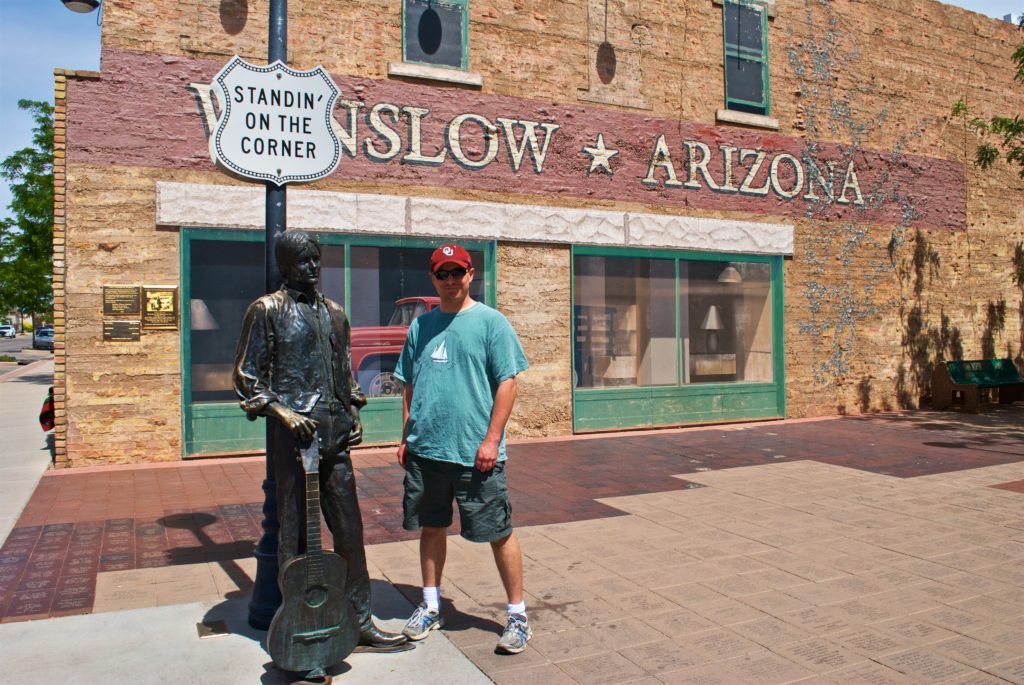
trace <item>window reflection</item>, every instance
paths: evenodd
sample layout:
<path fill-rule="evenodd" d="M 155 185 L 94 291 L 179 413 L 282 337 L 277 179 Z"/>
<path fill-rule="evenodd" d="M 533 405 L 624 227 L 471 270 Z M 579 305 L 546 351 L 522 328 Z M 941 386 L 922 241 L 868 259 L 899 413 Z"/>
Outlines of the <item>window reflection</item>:
<path fill-rule="evenodd" d="M 772 382 L 772 317 L 770 291 L 771 269 L 768 263 L 730 262 L 578 255 L 574 259 L 574 381 L 577 388 L 604 388 L 620 386 L 644 387 L 713 382 Z M 680 310 L 676 313 L 677 291 Z"/>
<path fill-rule="evenodd" d="M 771 350 L 772 340 L 771 330 L 770 265 L 761 263 L 691 261 L 686 263 L 686 277 L 681 316 L 687 323 L 687 336 L 684 347 L 689 359 L 686 381 L 694 383 L 713 382 L 757 381 L 771 382 L 772 378 Z"/>
<path fill-rule="evenodd" d="M 353 246 L 351 250 L 352 266 L 350 277 L 352 292 L 350 316 L 352 323 L 352 363 L 358 381 L 369 398 L 401 395 L 403 385 L 393 375 L 409 326 L 416 317 L 440 304 L 426 266 L 434 247 L 395 247 Z M 484 256 L 481 250 L 468 250 L 477 270 L 469 292 L 473 298 L 483 302 Z"/>
<path fill-rule="evenodd" d="M 575 359 L 576 386 L 581 387 L 605 387 L 639 385 L 668 385 L 677 383 L 676 360 L 674 265 L 670 260 L 576 256 L 574 273 Z"/>
<path fill-rule="evenodd" d="M 768 59 L 765 33 L 767 29 L 765 8 L 759 3 L 749 3 L 744 0 L 726 0 L 723 5 L 726 103 L 727 109 L 765 115 L 769 113 L 768 80 Z"/>
<path fill-rule="evenodd" d="M 352 246 L 348 282 L 352 291 L 348 313 L 352 326 L 352 361 L 356 378 L 369 397 L 400 395 L 403 386 L 392 375 L 409 326 L 416 317 L 437 306 L 439 302 L 426 266 L 434 247 L 398 247 Z M 190 285 L 189 289 L 191 322 L 190 341 L 191 403 L 236 401 L 231 381 L 235 349 L 246 307 L 264 293 L 263 270 L 264 251 L 262 242 L 192 239 L 191 244 Z M 321 235 L 321 273 L 320 288 L 326 297 L 340 303 L 346 303 L 346 278 L 345 247 L 341 244 L 325 244 Z M 484 301 L 484 254 L 482 250 L 469 250 L 477 271 L 469 292 L 474 299 Z"/>
<path fill-rule="evenodd" d="M 192 403 L 230 401 L 236 400 L 232 387 L 231 376 L 235 349 L 241 329 L 243 315 L 247 305 L 264 293 L 263 270 L 264 251 L 262 242 L 242 242 L 223 240 L 192 240 L 191 245 L 190 293 L 191 397 Z"/>

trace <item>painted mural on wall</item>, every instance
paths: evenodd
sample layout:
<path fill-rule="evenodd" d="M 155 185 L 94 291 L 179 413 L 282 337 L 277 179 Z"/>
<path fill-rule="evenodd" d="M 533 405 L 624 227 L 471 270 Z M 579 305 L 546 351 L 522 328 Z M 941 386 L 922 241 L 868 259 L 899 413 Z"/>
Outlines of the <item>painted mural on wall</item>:
<path fill-rule="evenodd" d="M 893 193 L 877 193 L 871 189 L 900 187 L 900 195 L 929 197 L 932 201 L 915 214 L 914 225 L 957 230 L 965 227 L 964 170 L 959 162 L 907 155 L 895 166 L 889 152 L 830 144 L 807 146 L 802 139 L 747 129 L 719 127 L 572 104 L 545 102 L 399 82 L 332 76 L 343 93 L 333 119 L 342 147 L 342 162 L 331 178 L 387 184 L 458 188 L 581 200 L 631 201 L 654 205 L 743 212 L 758 216 L 803 217 L 812 214 L 828 221 L 861 220 L 890 224 L 902 221 L 905 209 Z M 211 169 L 206 140 L 218 117 L 209 95 L 209 84 L 221 65 L 206 61 L 106 49 L 103 81 L 76 84 L 83 90 L 69 116 L 83 124 L 74 156 L 80 162 Z M 259 130 L 258 121 L 252 132 L 268 155 L 291 149 L 280 132 Z M 124 105 L 130 91 L 133 102 L 147 102 L 148 117 Z"/>
<path fill-rule="evenodd" d="M 468 187 L 478 187 L 494 176 L 515 175 L 528 187 L 551 176 L 565 178 L 570 195 L 591 194 L 601 188 L 605 199 L 624 199 L 724 209 L 748 209 L 761 213 L 790 216 L 814 212 L 838 219 L 850 216 L 849 207 L 865 210 L 877 221 L 890 221 L 900 215 L 899 204 L 864 195 L 862 183 L 883 187 L 893 174 L 882 153 L 832 144 L 798 149 L 798 141 L 780 136 L 762 136 L 744 131 L 691 125 L 678 133 L 679 122 L 642 117 L 643 123 L 610 120 L 606 128 L 595 129 L 591 123 L 599 113 L 557 105 L 553 109 L 566 110 L 548 122 L 508 115 L 442 109 L 410 90 L 402 100 L 380 102 L 342 99 L 334 123 L 343 153 L 352 162 L 338 174 L 346 178 L 364 178 L 378 174 L 371 165 L 385 165 L 390 173 L 401 176 L 404 165 L 419 167 L 418 177 L 429 181 L 431 169 L 454 171 Z M 291 139 L 254 127 L 253 137 L 270 156 L 290 155 Z M 958 168 L 943 161 L 920 159 L 914 166 L 953 181 L 948 191 L 956 193 Z M 958 212 L 931 213 L 916 219 L 939 227 L 962 228 L 964 211 Z M 203 84 L 189 85 L 198 96 L 210 129 L 217 117 Z M 919 186 L 921 179 L 913 167 L 900 175 L 899 182 Z M 253 95 L 239 92 L 234 96 L 241 101 Z M 621 119 L 639 119 L 633 115 L 619 115 Z"/>
<path fill-rule="evenodd" d="M 899 311 L 902 317 L 906 295 L 885 295 L 892 290 L 884 285 L 898 268 L 898 252 L 906 247 L 910 233 L 923 227 L 921 222 L 936 197 L 919 191 L 895 170 L 914 166 L 913 158 L 902 149 L 935 122 L 922 120 L 887 152 L 878 172 L 862 189 L 868 202 L 852 207 L 852 211 L 837 222 L 814 206 L 808 206 L 808 218 L 814 223 L 803 247 L 802 258 L 811 275 L 800 291 L 806 302 L 807 317 L 794 322 L 801 334 L 810 337 L 812 350 L 811 368 L 815 382 L 838 391 L 850 378 L 852 361 L 858 354 L 859 328 L 882 313 Z M 845 37 L 827 2 L 805 3 L 803 36 L 789 35 L 787 54 L 791 70 L 799 79 L 806 132 L 805 154 L 814 156 L 822 136 L 849 138 L 851 153 L 863 149 L 866 134 L 885 125 L 890 113 L 884 108 L 866 120 L 856 118 L 852 92 L 835 89 L 836 77 L 859 57 L 856 49 L 845 48 Z M 901 366 L 896 380 L 898 401 L 907 407 L 917 401 L 907 386 L 908 370 L 918 388 L 929 374 Z M 872 230 L 872 206 L 898 206 L 899 213 L 888 234 Z M 861 409 L 866 411 L 871 404 L 869 380 L 860 381 Z M 916 244 L 919 249 L 925 242 L 919 233 Z"/>

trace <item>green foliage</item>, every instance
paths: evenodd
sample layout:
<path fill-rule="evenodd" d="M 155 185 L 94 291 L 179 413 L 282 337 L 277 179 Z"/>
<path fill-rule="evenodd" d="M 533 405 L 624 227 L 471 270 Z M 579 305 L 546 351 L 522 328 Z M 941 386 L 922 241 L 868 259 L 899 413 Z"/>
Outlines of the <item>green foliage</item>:
<path fill-rule="evenodd" d="M 36 314 L 48 311 L 52 305 L 52 236 L 54 195 L 53 187 L 53 108 L 48 103 L 21 99 L 18 103 L 19 108 L 30 112 L 35 122 L 31 146 L 15 151 L 0 163 L 0 176 L 7 181 L 12 198 L 8 206 L 11 216 L 0 221 L 0 311 L 15 309 L 27 314 Z"/>
<path fill-rule="evenodd" d="M 951 114 L 955 118 L 963 119 L 967 127 L 980 138 L 975 154 L 975 165 L 982 169 L 989 169 L 999 160 L 1001 151 L 1005 151 L 1006 162 L 1019 167 L 1019 176 L 1024 179 L 1024 116 L 1019 114 L 1008 116 L 994 116 L 988 119 L 970 117 L 969 107 L 962 98 L 953 105 Z M 1011 57 L 1015 70 L 1014 79 L 1024 85 L 1024 42 L 1020 42 Z M 1020 26 L 1024 29 L 1024 14 L 1020 21 Z"/>
<path fill-rule="evenodd" d="M 1018 45 L 1011 59 L 1012 59 L 1017 68 L 1015 79 L 1024 84 L 1024 41 L 1022 43 Z M 1022 29 L 1024 29 L 1024 14 L 1022 14 L 1019 24 Z"/>

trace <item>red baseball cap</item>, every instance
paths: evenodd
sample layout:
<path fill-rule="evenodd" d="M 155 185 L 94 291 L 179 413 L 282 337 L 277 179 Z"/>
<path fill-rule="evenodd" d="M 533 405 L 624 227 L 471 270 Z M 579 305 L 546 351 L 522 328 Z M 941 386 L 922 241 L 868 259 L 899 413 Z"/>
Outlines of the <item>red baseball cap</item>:
<path fill-rule="evenodd" d="M 469 254 L 465 249 L 458 245 L 452 244 L 446 244 L 436 249 L 432 254 L 430 260 L 430 271 L 434 272 L 442 265 L 446 263 L 453 263 L 461 267 L 468 269 L 474 268 Z"/>

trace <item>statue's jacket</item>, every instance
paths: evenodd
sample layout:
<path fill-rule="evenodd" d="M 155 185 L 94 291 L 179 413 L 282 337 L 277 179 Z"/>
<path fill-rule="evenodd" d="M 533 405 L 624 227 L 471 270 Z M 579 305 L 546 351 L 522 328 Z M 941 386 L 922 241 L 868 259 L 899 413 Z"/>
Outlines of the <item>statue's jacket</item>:
<path fill-rule="evenodd" d="M 265 414 L 269 404 L 276 401 L 301 414 L 309 415 L 319 403 L 326 409 L 338 402 L 350 416 L 353 406 L 360 408 L 366 404 L 366 399 L 353 374 L 351 366 L 350 325 L 344 310 L 341 306 L 317 293 L 312 302 L 300 291 L 283 286 L 280 290 L 257 299 L 247 309 L 237 347 L 233 383 L 241 405 L 250 420 Z"/>

